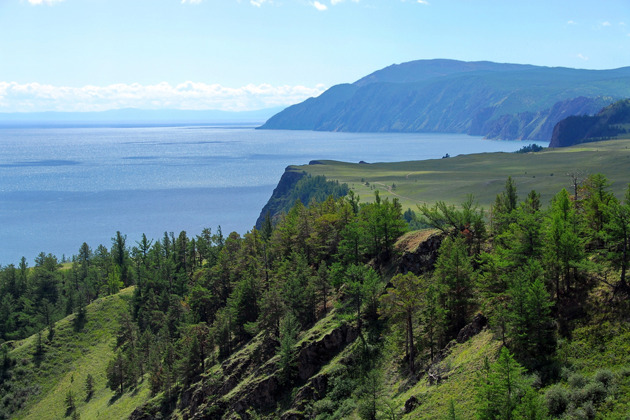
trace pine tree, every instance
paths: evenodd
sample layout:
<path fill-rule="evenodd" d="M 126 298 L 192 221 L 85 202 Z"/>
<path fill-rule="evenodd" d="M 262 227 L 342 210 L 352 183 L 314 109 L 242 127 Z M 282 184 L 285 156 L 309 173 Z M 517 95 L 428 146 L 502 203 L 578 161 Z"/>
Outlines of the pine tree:
<path fill-rule="evenodd" d="M 393 277 L 391 281 L 393 287 L 387 289 L 387 293 L 382 296 L 383 311 L 404 324 L 406 333 L 405 346 L 405 351 L 410 371 L 415 374 L 415 360 L 416 352 L 414 340 L 414 320 L 422 302 L 421 289 L 422 291 L 421 279 L 411 272 L 405 274 L 399 274 Z"/>
<path fill-rule="evenodd" d="M 289 311 L 281 321 L 280 324 L 280 346 L 278 351 L 280 356 L 279 363 L 279 367 L 281 374 L 281 378 L 284 383 L 289 383 L 293 379 L 294 371 L 296 366 L 295 351 L 295 345 L 297 341 L 297 337 L 300 330 L 300 326 L 297 318 Z"/>
<path fill-rule="evenodd" d="M 606 244 L 606 249 L 604 252 L 605 259 L 610 262 L 613 267 L 620 270 L 620 280 L 617 289 L 628 290 L 628 284 L 626 280 L 627 272 L 630 262 L 630 183 L 626 191 L 623 203 L 611 199 L 605 209 L 607 223 L 604 224 L 603 238 Z"/>
<path fill-rule="evenodd" d="M 579 233 L 579 220 L 572 202 L 567 191 L 563 189 L 554 197 L 545 234 L 545 241 L 543 258 L 549 279 L 555 284 L 556 299 L 559 299 L 562 294 L 569 291 L 573 282 L 577 277 L 577 270 L 584 257 L 584 245 Z"/>
<path fill-rule="evenodd" d="M 447 237 L 442 243 L 439 250 L 434 273 L 441 295 L 441 303 L 445 310 L 448 321 L 449 334 L 454 335 L 466 325 L 472 305 L 473 268 L 468 253 L 464 237 Z"/>
<path fill-rule="evenodd" d="M 94 391 L 94 379 L 92 375 L 88 374 L 86 378 L 85 385 L 85 390 L 86 396 L 85 401 L 89 401 L 93 395 Z"/>
<path fill-rule="evenodd" d="M 64 402 L 65 402 L 66 410 L 66 415 L 67 415 L 75 411 L 76 408 L 75 401 L 74 393 L 70 390 L 68 390 L 66 394 Z"/>
<path fill-rule="evenodd" d="M 522 397 L 525 393 L 528 386 L 523 376 L 524 368 L 515 361 L 511 353 L 503 346 L 496 362 L 490 365 L 486 361 L 485 376 L 481 379 L 477 396 L 477 416 L 479 420 L 494 419 L 499 419 L 510 420 L 515 419 L 515 411 L 519 404 Z"/>

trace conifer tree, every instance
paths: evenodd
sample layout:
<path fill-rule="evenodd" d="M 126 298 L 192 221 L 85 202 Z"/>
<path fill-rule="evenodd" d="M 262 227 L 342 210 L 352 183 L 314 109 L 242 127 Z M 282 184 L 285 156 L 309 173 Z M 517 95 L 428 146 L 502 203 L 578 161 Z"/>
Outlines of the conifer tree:
<path fill-rule="evenodd" d="M 280 342 L 279 353 L 280 357 L 279 362 L 279 366 L 281 374 L 281 378 L 284 383 L 288 383 L 293 379 L 294 371 L 296 367 L 295 351 L 294 347 L 297 342 L 297 337 L 300 330 L 300 326 L 297 318 L 290 310 L 281 321 L 280 324 Z"/>
<path fill-rule="evenodd" d="M 88 374 L 86 378 L 85 385 L 85 390 L 86 396 L 85 400 L 88 401 L 90 400 L 94 393 L 94 379 L 92 375 Z"/>
<path fill-rule="evenodd" d="M 448 321 L 448 330 L 451 335 L 457 334 L 459 330 L 465 326 L 472 307 L 472 301 L 473 269 L 463 236 L 446 238 L 441 244 L 435 266 L 434 277 L 438 285 L 441 295 L 441 303 L 445 310 Z"/>
<path fill-rule="evenodd" d="M 394 318 L 400 320 L 405 327 L 406 336 L 405 343 L 405 351 L 410 371 L 415 374 L 415 360 L 416 352 L 414 338 L 414 320 L 422 302 L 421 288 L 421 279 L 411 272 L 404 274 L 399 274 L 393 277 L 391 281 L 393 287 L 387 289 L 387 293 L 382 296 L 383 309 L 384 313 L 388 314 Z"/>
<path fill-rule="evenodd" d="M 477 397 L 477 418 L 481 420 L 498 419 L 510 420 L 515 419 L 515 411 L 519 404 L 522 397 L 525 393 L 528 386 L 523 376 L 524 368 L 518 364 L 506 347 L 502 347 L 498 358 L 496 362 L 492 364 L 485 363 L 484 374 L 480 382 Z"/>
<path fill-rule="evenodd" d="M 630 262 L 630 183 L 627 188 L 623 202 L 611 199 L 605 209 L 607 222 L 604 225 L 603 238 L 607 246 L 603 256 L 615 267 L 620 270 L 620 279 L 618 289 L 628 290 L 628 284 L 626 280 L 627 272 Z"/>

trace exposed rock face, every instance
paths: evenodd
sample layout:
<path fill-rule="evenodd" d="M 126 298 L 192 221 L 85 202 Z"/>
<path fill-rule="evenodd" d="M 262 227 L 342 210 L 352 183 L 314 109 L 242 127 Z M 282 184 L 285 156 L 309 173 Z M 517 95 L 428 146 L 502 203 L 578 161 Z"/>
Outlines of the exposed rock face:
<path fill-rule="evenodd" d="M 285 170 L 271 196 L 269 200 L 263 208 L 256 222 L 257 229 L 260 229 L 268 213 L 272 217 L 278 212 L 277 208 L 281 208 L 283 203 L 282 199 L 289 195 L 290 191 L 294 188 L 297 182 L 305 176 L 305 172 L 300 172 L 293 170 L 289 165 Z"/>
<path fill-rule="evenodd" d="M 414 410 L 421 404 L 416 396 L 412 396 L 405 402 L 404 409 L 404 413 L 407 414 L 411 413 Z"/>
<path fill-rule="evenodd" d="M 439 248 L 445 235 L 437 230 L 427 230 L 425 231 L 411 232 L 400 239 L 396 245 L 396 249 L 401 253 L 400 259 L 398 265 L 398 272 L 405 274 L 410 271 L 417 275 L 423 274 L 433 269 L 433 267 L 437 259 Z"/>
<path fill-rule="evenodd" d="M 309 378 L 320 369 L 322 365 L 333 357 L 339 350 L 355 340 L 358 335 L 358 331 L 355 327 L 348 324 L 343 324 L 326 335 L 320 340 L 301 347 L 297 358 L 298 372 L 299 379 L 303 381 Z"/>
<path fill-rule="evenodd" d="M 462 343 L 468 340 L 474 336 L 480 333 L 487 324 L 488 320 L 484 315 L 478 313 L 469 324 L 462 328 L 459 332 L 456 339 L 458 343 Z"/>
<path fill-rule="evenodd" d="M 178 405 L 184 419 L 207 419 L 249 418 L 248 412 L 252 409 L 259 411 L 272 410 L 289 389 L 282 383 L 275 356 L 277 344 L 273 339 L 259 337 L 223 362 L 219 370 L 181 393 Z M 328 376 L 324 374 L 316 375 L 319 369 L 359 336 L 357 328 L 349 324 L 342 324 L 324 335 L 311 341 L 306 340 L 297 351 L 297 381 L 305 384 L 296 395 L 292 405 L 296 410 L 287 412 L 283 418 L 292 419 L 301 418 L 299 413 L 307 402 L 319 399 L 325 395 L 328 385 Z M 136 420 L 155 418 L 160 415 L 160 407 L 147 405 L 136 409 L 130 418 Z"/>

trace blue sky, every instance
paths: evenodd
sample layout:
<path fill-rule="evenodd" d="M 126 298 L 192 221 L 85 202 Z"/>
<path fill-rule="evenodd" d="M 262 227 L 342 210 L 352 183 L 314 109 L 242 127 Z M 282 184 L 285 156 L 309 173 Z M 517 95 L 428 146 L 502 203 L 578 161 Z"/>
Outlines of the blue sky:
<path fill-rule="evenodd" d="M 0 0 L 0 112 L 51 111 L 92 111 L 127 107 L 155 108 L 247 110 L 289 105 L 317 95 L 334 84 L 352 82 L 387 65 L 419 59 L 446 58 L 470 61 L 479 60 L 596 69 L 630 66 L 630 0 L 529 0 L 171 0 Z"/>

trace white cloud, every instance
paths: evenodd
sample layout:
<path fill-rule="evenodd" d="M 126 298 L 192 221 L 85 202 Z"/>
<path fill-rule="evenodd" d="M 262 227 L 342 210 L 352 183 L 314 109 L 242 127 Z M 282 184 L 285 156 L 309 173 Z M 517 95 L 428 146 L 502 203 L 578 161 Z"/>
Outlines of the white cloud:
<path fill-rule="evenodd" d="M 329 8 L 324 4 L 323 4 L 318 1 L 313 1 L 315 2 L 311 3 L 318 11 L 325 11 Z"/>
<path fill-rule="evenodd" d="M 52 5 L 55 3 L 57 3 L 62 1 L 64 0 L 28 0 L 28 4 L 29 3 L 33 5 L 41 5 L 43 4 Z"/>
<path fill-rule="evenodd" d="M 107 86 L 94 86 L 90 85 L 81 87 L 56 86 L 37 83 L 0 82 L 0 112 L 28 112 L 51 111 L 81 112 L 88 111 L 101 111 L 120 108 L 214 110 L 238 111 L 253 110 L 293 104 L 322 93 L 326 87 L 319 85 L 313 87 L 263 84 L 257 85 L 252 84 L 235 88 L 197 82 L 188 81 L 177 85 L 162 82 L 154 85 L 128 84 L 115 84 Z"/>
<path fill-rule="evenodd" d="M 577 53 L 577 58 L 578 58 L 584 61 L 588 61 L 589 59 L 589 57 L 585 56 L 581 53 L 579 53 L 578 55 Z"/>
<path fill-rule="evenodd" d="M 270 1 L 268 0 L 250 0 L 250 4 L 257 7 L 260 7 L 264 4 Z"/>
<path fill-rule="evenodd" d="M 429 5 L 429 2 L 425 0 L 417 0 L 417 3 L 425 5 Z"/>
<path fill-rule="evenodd" d="M 181 0 L 181 3 L 184 4 L 188 3 L 191 4 L 199 4 L 204 0 Z"/>
<path fill-rule="evenodd" d="M 577 23 L 575 22 L 576 21 L 570 20 L 566 23 L 569 25 L 577 25 Z"/>
<path fill-rule="evenodd" d="M 331 0 L 331 5 L 335 6 L 336 5 L 344 2 L 346 0 Z M 350 0 L 354 3 L 358 3 L 361 1 L 359 0 Z"/>
<path fill-rule="evenodd" d="M 601 26 L 606 27 L 610 27 L 611 25 L 611 23 L 607 21 L 605 21 L 601 23 Z"/>

